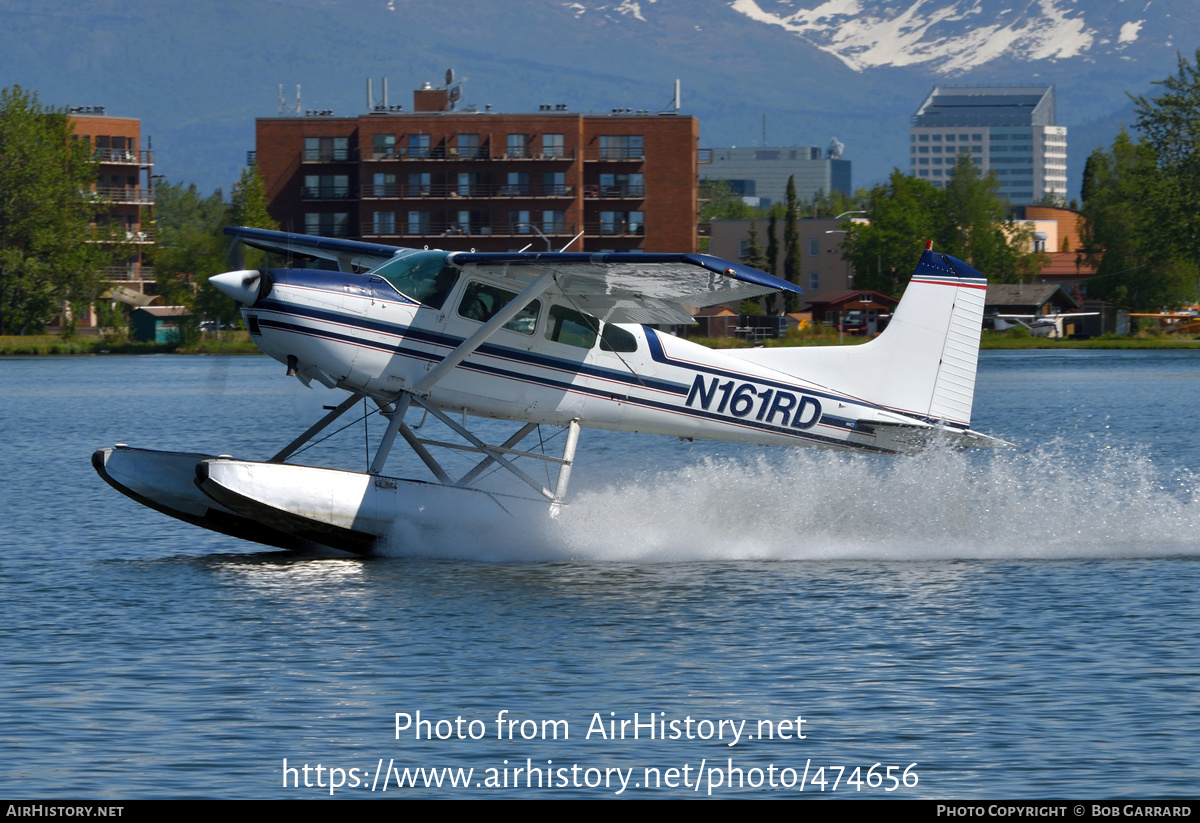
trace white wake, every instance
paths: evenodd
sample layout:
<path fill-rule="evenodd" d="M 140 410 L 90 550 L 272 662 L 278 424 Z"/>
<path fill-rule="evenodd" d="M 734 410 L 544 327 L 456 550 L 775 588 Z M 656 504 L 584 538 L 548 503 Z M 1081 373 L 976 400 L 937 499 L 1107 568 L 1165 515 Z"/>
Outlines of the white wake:
<path fill-rule="evenodd" d="M 445 513 L 443 527 L 414 534 L 399 526 L 386 554 L 524 561 L 665 562 L 752 559 L 875 559 L 900 560 L 1026 558 L 1153 557 L 1200 554 L 1200 505 L 1195 496 L 1196 478 L 1188 471 L 1165 472 L 1139 451 L 1107 449 L 1086 456 L 1071 448 L 1053 445 L 1034 451 L 979 454 L 937 450 L 915 458 L 886 459 L 851 457 L 822 452 L 775 452 L 752 459 L 701 460 L 680 470 L 640 473 L 603 487 L 580 491 L 558 517 L 496 518 L 490 507 Z"/>

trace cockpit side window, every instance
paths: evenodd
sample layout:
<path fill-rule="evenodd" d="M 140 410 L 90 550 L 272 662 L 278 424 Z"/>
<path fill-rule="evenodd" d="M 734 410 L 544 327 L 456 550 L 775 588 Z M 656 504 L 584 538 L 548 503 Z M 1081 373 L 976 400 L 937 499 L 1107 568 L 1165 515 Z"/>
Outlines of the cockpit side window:
<path fill-rule="evenodd" d="M 457 311 L 463 317 L 480 322 L 486 322 L 516 297 L 518 293 L 472 280 L 466 287 Z M 535 299 L 502 328 L 531 336 L 535 330 L 541 303 Z"/>
<path fill-rule="evenodd" d="M 441 309 L 459 279 L 460 271 L 447 262 L 448 253 L 437 251 L 422 251 L 395 258 L 371 272 L 384 278 L 403 294 L 431 308 Z"/>
<path fill-rule="evenodd" d="M 549 312 L 545 336 L 548 340 L 582 348 L 589 349 L 595 344 L 600 321 L 596 318 L 567 307 L 558 305 L 551 305 Z"/>
<path fill-rule="evenodd" d="M 631 332 L 609 323 L 605 323 L 601 336 L 601 351 L 619 352 L 637 352 L 637 339 Z"/>

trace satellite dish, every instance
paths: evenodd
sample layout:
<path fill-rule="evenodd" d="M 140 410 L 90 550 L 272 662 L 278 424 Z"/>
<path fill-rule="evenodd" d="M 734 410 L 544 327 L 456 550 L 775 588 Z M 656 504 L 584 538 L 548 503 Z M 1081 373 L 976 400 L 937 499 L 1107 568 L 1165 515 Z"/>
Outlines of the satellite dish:
<path fill-rule="evenodd" d="M 454 86 L 450 91 L 448 96 L 451 104 L 457 103 L 461 98 L 461 86 Z"/>
<path fill-rule="evenodd" d="M 453 84 L 455 75 L 454 74 L 454 70 L 451 68 L 447 68 L 445 75 L 445 85 L 449 86 Z"/>

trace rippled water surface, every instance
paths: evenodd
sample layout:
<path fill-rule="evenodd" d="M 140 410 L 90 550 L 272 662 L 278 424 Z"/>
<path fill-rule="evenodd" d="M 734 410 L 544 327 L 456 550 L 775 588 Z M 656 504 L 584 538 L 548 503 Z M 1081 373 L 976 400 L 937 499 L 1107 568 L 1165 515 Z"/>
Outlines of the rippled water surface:
<path fill-rule="evenodd" d="M 615 796 L 639 796 L 821 793 L 880 796 L 893 782 L 868 786 L 868 769 L 910 777 L 891 797 L 1091 797 L 1195 794 L 1200 740 L 1200 509 L 1193 470 L 1200 462 L 1200 357 L 1191 352 L 994 352 L 982 359 L 973 426 L 1021 445 L 1018 451 L 927 454 L 898 461 L 584 431 L 568 510 L 557 521 L 507 524 L 465 534 L 451 515 L 443 532 L 372 558 L 282 553 L 196 529 L 141 507 L 103 484 L 88 464 L 91 450 L 115 443 L 266 458 L 340 397 L 284 379 L 280 365 L 259 356 L 0 359 L 0 402 L 8 436 L 0 461 L 0 673 L 0 793 L 31 797 L 300 797 L 328 793 L 332 767 L 345 783 L 337 796 Z M 383 425 L 374 417 L 306 453 L 309 461 L 359 470 Z M 387 767 L 473 770 L 468 786 L 382 791 Z M 397 732 L 395 715 L 419 712 L 429 726 Z M 419 466 L 399 459 L 389 469 L 424 477 Z M 284 788 L 284 758 L 301 788 Z"/>

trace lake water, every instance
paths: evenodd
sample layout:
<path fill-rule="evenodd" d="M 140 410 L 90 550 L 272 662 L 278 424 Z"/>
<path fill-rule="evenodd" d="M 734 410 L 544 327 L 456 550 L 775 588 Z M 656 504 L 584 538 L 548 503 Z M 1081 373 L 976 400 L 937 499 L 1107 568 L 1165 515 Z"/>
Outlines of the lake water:
<path fill-rule="evenodd" d="M 101 482 L 88 463 L 92 450 L 115 443 L 266 458 L 341 396 L 284 378 L 282 366 L 263 357 L 12 358 L 0 360 L 0 401 L 8 442 L 0 457 L 0 673 L 0 793 L 12 797 L 310 797 L 340 797 L 793 796 L 826 793 L 865 797 L 1137 797 L 1196 794 L 1200 749 L 1200 511 L 1194 467 L 1200 465 L 1200 355 L 1195 352 L 984 352 L 972 425 L 1021 445 L 1018 451 L 927 454 L 913 459 L 867 458 L 583 431 L 568 511 L 555 522 L 464 535 L 455 528 L 376 558 L 282 553 L 191 527 L 139 506 Z M 361 422 L 305 455 L 313 462 L 362 470 L 365 433 Z"/>

